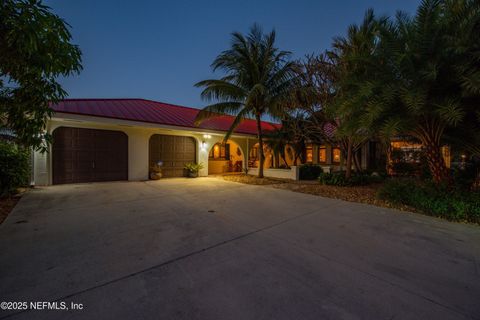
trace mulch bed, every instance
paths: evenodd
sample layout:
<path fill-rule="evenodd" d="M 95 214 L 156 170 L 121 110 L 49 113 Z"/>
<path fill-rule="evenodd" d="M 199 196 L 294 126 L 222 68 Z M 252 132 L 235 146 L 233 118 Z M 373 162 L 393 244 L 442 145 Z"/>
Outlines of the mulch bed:
<path fill-rule="evenodd" d="M 260 185 L 268 185 L 275 188 L 293 191 L 303 193 L 332 198 L 353 202 L 364 203 L 382 207 L 399 209 L 403 211 L 418 212 L 418 211 L 411 207 L 394 205 L 385 201 L 376 198 L 376 193 L 383 183 L 379 183 L 366 186 L 344 187 L 322 185 L 315 181 L 294 181 L 283 179 L 261 178 L 254 176 L 249 176 L 242 174 L 237 175 L 230 175 L 218 176 L 218 177 L 228 181 L 238 182 L 247 184 Z"/>
<path fill-rule="evenodd" d="M 220 175 L 216 177 L 218 177 L 228 181 L 236 182 L 255 185 L 268 185 L 281 184 L 288 183 L 288 180 L 279 179 L 265 178 L 259 178 L 255 176 L 248 175 L 242 174 L 230 174 L 228 175 Z"/>

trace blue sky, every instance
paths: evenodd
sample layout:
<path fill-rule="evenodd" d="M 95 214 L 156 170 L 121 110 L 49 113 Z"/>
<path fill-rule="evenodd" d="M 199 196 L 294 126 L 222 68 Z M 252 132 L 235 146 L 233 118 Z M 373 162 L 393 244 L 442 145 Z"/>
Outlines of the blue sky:
<path fill-rule="evenodd" d="M 318 53 L 330 47 L 332 37 L 344 34 L 348 24 L 360 22 L 367 8 L 374 8 L 377 14 L 394 15 L 398 9 L 413 14 L 421 0 L 336 0 L 325 1 L 289 0 L 263 1 L 259 0 L 215 1 L 156 1 L 84 0 L 80 1 L 48 0 L 44 2 L 72 26 L 73 42 L 79 45 L 83 53 L 83 63 L 84 69 L 80 75 L 60 80 L 71 98 L 143 98 L 194 107 L 202 107 L 206 104 L 200 100 L 200 89 L 194 87 L 193 83 L 216 76 L 211 72 L 210 65 L 217 54 L 229 47 L 231 31 L 248 32 L 249 27 L 257 21 L 267 32 L 275 27 L 279 48 L 293 52 L 295 59 L 310 53 Z"/>

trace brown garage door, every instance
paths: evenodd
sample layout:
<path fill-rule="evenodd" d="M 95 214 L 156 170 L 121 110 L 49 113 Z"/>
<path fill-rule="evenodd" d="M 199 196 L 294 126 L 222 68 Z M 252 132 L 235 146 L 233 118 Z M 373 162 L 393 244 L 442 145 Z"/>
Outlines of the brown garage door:
<path fill-rule="evenodd" d="M 53 184 L 127 180 L 128 178 L 128 138 L 125 133 L 117 131 L 86 129 L 81 128 L 59 127 L 53 133 L 53 144 L 52 148 L 53 156 Z"/>
<path fill-rule="evenodd" d="M 196 162 L 196 144 L 194 139 L 190 137 L 175 136 L 167 135 L 160 135 L 156 134 L 150 138 L 149 149 L 149 157 L 150 167 L 159 161 L 163 161 L 162 173 L 164 177 L 180 177 L 185 176 L 185 171 L 183 168 L 186 163 L 192 162 Z"/>

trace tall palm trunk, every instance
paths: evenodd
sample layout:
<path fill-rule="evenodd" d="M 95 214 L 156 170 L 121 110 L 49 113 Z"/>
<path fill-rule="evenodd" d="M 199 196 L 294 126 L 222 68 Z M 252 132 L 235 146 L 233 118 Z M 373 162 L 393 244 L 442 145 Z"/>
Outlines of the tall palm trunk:
<path fill-rule="evenodd" d="M 427 161 L 433 180 L 435 184 L 446 183 L 450 184 L 453 182 L 449 170 L 446 166 L 441 150 L 441 145 L 440 141 L 443 133 L 443 127 L 434 121 L 427 122 L 415 131 L 415 134 L 422 144 L 425 149 L 425 153 Z"/>
<path fill-rule="evenodd" d="M 260 156 L 259 162 L 258 175 L 259 179 L 264 177 L 263 171 L 264 173 L 264 162 L 265 160 L 263 146 L 263 139 L 261 125 L 261 119 L 259 114 L 256 114 L 257 131 L 257 135 L 259 144 L 259 158 Z"/>
<path fill-rule="evenodd" d="M 452 182 L 450 177 L 449 170 L 446 166 L 443 156 L 441 152 L 441 147 L 439 142 L 431 139 L 431 137 L 424 137 L 422 142 L 425 148 L 426 156 L 430 171 L 431 172 L 433 181 L 437 184 L 445 182 L 449 184 Z"/>
<path fill-rule="evenodd" d="M 390 175 L 392 174 L 392 148 L 390 139 L 385 139 L 384 144 L 386 158 L 385 169 L 387 174 Z"/>
<path fill-rule="evenodd" d="M 353 150 L 353 142 L 351 137 L 348 138 L 347 146 L 347 150 L 346 169 L 345 178 L 348 179 L 352 178 L 351 177 L 352 172 L 351 168 L 352 166 L 352 162 L 353 154 L 352 156 Z"/>

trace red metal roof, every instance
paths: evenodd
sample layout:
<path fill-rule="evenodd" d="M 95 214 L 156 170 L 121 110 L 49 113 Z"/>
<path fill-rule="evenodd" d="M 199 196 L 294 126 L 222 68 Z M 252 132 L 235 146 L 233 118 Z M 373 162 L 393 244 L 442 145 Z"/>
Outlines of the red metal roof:
<path fill-rule="evenodd" d="M 197 128 L 222 131 L 228 131 L 235 117 L 228 115 L 223 115 L 203 121 L 198 127 L 194 125 L 194 120 L 200 110 L 198 109 L 142 99 L 65 99 L 58 103 L 51 106 L 54 111 L 64 113 L 84 115 L 152 123 L 192 128 Z M 234 132 L 238 133 L 256 135 L 257 133 L 256 124 L 255 120 L 249 119 L 243 120 Z M 266 131 L 272 130 L 281 125 L 262 121 L 262 129 Z"/>

